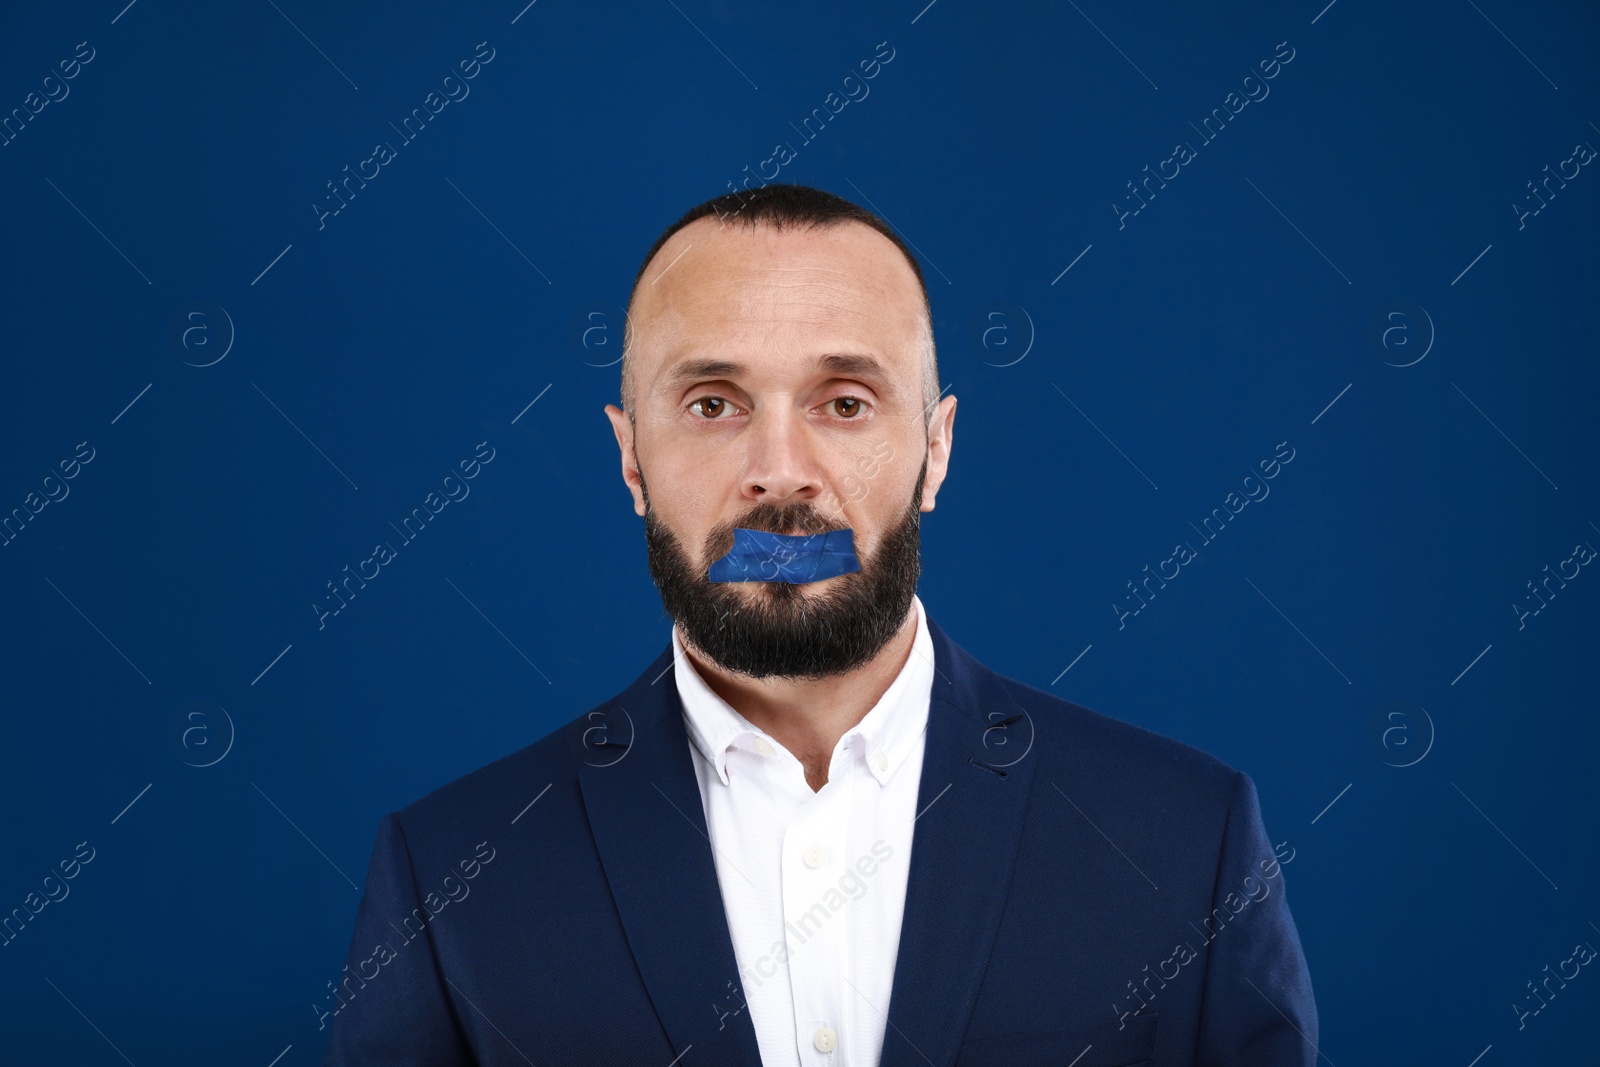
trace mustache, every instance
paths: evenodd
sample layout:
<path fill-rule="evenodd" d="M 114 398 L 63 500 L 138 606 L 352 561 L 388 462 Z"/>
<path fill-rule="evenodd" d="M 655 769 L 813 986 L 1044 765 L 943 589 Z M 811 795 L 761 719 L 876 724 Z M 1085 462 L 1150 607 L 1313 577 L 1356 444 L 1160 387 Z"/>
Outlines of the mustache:
<path fill-rule="evenodd" d="M 726 556 L 733 547 L 735 540 L 734 529 L 739 528 L 782 534 L 814 535 L 847 528 L 830 522 L 806 501 L 785 507 L 769 504 L 758 505 L 739 519 L 718 524 L 707 537 L 705 548 L 707 560 L 714 561 Z"/>

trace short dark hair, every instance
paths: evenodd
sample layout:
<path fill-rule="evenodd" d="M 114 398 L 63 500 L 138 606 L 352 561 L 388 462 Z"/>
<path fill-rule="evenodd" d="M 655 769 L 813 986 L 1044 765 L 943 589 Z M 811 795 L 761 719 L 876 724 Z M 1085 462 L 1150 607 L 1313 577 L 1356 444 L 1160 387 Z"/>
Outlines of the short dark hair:
<path fill-rule="evenodd" d="M 923 417 L 925 424 L 942 391 L 939 387 L 936 355 L 933 339 L 931 307 L 923 274 L 912 251 L 885 220 L 848 200 L 824 190 L 796 184 L 772 183 L 744 193 L 732 192 L 712 198 L 690 209 L 659 236 L 643 260 L 631 287 L 628 306 L 630 316 L 639 284 L 652 260 L 673 235 L 695 220 L 715 214 L 725 224 L 732 222 L 747 226 L 769 225 L 778 230 L 833 227 L 853 222 L 864 224 L 889 239 L 902 252 L 916 279 L 923 299 L 927 342 L 923 365 Z M 624 409 L 633 417 L 633 386 L 628 353 L 632 338 L 631 323 L 625 327 L 621 375 L 621 398 Z"/>

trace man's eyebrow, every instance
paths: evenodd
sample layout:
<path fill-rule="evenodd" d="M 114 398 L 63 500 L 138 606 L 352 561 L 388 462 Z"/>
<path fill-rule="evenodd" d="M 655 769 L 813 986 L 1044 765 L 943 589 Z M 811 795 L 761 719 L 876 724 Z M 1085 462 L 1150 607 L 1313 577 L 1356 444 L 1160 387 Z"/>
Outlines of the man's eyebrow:
<path fill-rule="evenodd" d="M 691 359 L 680 363 L 661 378 L 660 388 L 667 391 L 674 391 L 679 387 L 693 381 L 706 378 L 738 376 L 745 373 L 747 369 L 741 364 L 726 360 L 714 359 Z"/>
<path fill-rule="evenodd" d="M 725 359 L 704 358 L 686 360 L 669 371 L 661 380 L 661 389 L 671 392 L 690 382 L 706 378 L 741 376 L 749 371 L 745 365 Z M 815 366 L 817 370 L 829 371 L 837 375 L 865 378 L 880 384 L 887 391 L 894 392 L 890 377 L 881 362 L 873 356 L 855 353 L 828 353 L 818 357 Z"/>
<path fill-rule="evenodd" d="M 852 353 L 831 353 L 820 356 L 817 362 L 818 369 L 829 370 L 838 375 L 859 377 L 873 379 L 888 384 L 889 376 L 880 362 L 872 356 Z"/>

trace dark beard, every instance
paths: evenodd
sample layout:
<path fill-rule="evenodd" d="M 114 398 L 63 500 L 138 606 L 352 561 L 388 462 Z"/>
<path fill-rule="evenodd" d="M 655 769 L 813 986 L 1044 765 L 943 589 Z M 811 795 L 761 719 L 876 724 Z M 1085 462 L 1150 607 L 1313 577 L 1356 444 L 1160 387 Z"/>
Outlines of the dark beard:
<path fill-rule="evenodd" d="M 861 570 L 833 577 L 825 593 L 782 582 L 712 583 L 707 576 L 710 562 L 722 557 L 733 546 L 735 527 L 783 533 L 815 534 L 844 527 L 832 525 L 805 500 L 787 506 L 758 505 L 738 520 L 718 524 L 707 537 L 703 563 L 693 564 L 672 532 L 658 520 L 639 476 L 646 505 L 645 526 L 649 567 L 667 613 L 680 626 L 690 643 L 725 670 L 755 678 L 821 678 L 854 670 L 873 659 L 899 631 L 910 608 L 920 574 L 920 504 L 927 464 L 926 455 L 907 509 L 888 532 L 870 561 L 858 554 Z"/>

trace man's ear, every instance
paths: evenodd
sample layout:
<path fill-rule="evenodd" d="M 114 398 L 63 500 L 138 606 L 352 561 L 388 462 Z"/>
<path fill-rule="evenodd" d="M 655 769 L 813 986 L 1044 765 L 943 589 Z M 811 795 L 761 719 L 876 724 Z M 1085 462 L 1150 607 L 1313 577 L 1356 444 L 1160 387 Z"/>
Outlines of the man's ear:
<path fill-rule="evenodd" d="M 928 463 L 920 509 L 925 512 L 934 510 L 936 495 L 947 473 L 953 442 L 953 422 L 958 398 L 953 394 L 942 399 L 935 409 L 929 425 Z"/>
<path fill-rule="evenodd" d="M 634 499 L 636 514 L 642 517 L 647 513 L 637 464 L 632 420 L 623 410 L 609 403 L 604 410 L 612 425 L 620 453 L 622 476 Z"/>

